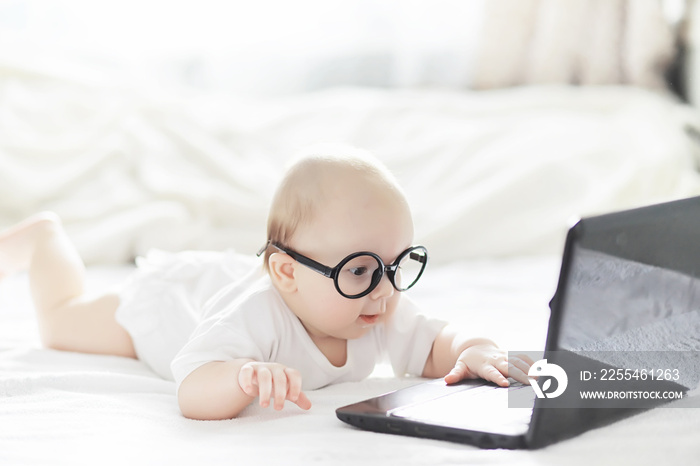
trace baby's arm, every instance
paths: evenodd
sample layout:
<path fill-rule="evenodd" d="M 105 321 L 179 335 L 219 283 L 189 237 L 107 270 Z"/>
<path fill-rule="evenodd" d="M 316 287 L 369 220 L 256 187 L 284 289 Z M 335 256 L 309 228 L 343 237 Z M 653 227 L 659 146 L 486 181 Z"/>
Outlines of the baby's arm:
<path fill-rule="evenodd" d="M 230 361 L 215 361 L 202 365 L 187 376 L 180 385 L 178 392 L 178 403 L 184 416 L 192 419 L 213 420 L 234 418 L 258 396 L 262 407 L 268 407 L 273 398 L 275 409 L 282 409 L 285 400 L 290 400 L 303 409 L 309 409 L 312 405 L 301 389 L 301 376 L 297 371 L 275 363 L 260 363 L 247 359 L 237 359 Z"/>
<path fill-rule="evenodd" d="M 533 361 L 525 355 L 514 356 L 509 362 L 507 352 L 499 348 L 493 341 L 483 338 L 465 338 L 451 326 L 447 325 L 438 335 L 434 341 L 432 349 L 424 368 L 422 376 L 431 378 L 444 377 L 447 383 L 454 383 L 467 378 L 483 378 L 504 387 L 510 385 L 506 377 L 511 377 L 523 383 L 528 383 L 528 370 Z"/>

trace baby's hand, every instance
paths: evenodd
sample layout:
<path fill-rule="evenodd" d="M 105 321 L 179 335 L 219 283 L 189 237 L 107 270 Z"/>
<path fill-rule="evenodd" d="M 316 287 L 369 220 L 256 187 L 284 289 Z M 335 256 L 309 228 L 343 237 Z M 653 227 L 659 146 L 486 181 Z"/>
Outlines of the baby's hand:
<path fill-rule="evenodd" d="M 508 355 L 506 351 L 491 345 L 476 345 L 468 348 L 462 352 L 452 370 L 445 378 L 445 382 L 449 384 L 456 383 L 463 379 L 468 378 L 472 379 L 481 377 L 486 380 L 491 381 L 503 387 L 510 386 L 507 377 L 511 377 L 525 384 L 529 383 L 528 378 L 528 371 L 534 361 L 526 355 L 518 355 L 508 360 Z"/>
<path fill-rule="evenodd" d="M 268 407 L 274 398 L 274 408 L 279 411 L 283 408 L 285 400 L 292 401 L 304 410 L 310 409 L 311 403 L 301 389 L 301 374 L 297 370 L 275 363 L 248 362 L 241 367 L 238 377 L 238 382 L 241 388 L 248 396 L 259 397 L 259 403 L 261 407 Z"/>

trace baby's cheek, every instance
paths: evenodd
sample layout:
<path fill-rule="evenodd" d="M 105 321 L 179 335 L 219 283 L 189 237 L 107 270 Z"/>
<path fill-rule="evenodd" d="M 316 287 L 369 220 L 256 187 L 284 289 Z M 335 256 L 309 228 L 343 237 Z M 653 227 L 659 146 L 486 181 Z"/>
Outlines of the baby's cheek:
<path fill-rule="evenodd" d="M 400 302 L 401 296 L 399 293 L 395 293 L 391 298 L 386 301 L 386 308 L 385 313 L 387 317 L 392 316 L 398 306 L 399 302 Z"/>
<path fill-rule="evenodd" d="M 362 312 L 361 306 L 359 304 L 358 300 L 351 300 L 343 297 L 336 293 L 336 297 L 333 298 L 326 301 L 325 313 L 325 320 L 332 324 L 343 325 L 354 322 Z"/>

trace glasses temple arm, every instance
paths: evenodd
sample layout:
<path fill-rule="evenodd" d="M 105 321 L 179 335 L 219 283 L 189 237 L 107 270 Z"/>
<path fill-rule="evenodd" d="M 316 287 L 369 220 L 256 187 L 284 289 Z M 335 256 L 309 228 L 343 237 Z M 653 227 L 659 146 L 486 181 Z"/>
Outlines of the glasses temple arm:
<path fill-rule="evenodd" d="M 332 278 L 334 269 L 326 266 L 307 257 L 293 251 L 285 249 L 269 241 L 265 245 L 257 254 L 259 256 L 266 251 L 268 247 L 272 246 L 273 247 L 281 252 L 286 254 L 301 264 L 327 277 Z"/>
<path fill-rule="evenodd" d="M 292 251 L 283 251 L 298 262 L 307 267 L 318 273 L 327 277 L 332 278 L 334 269 L 326 266 L 307 257 Z"/>
<path fill-rule="evenodd" d="M 426 263 L 427 261 L 427 255 L 423 255 L 413 252 L 410 253 L 410 258 L 413 260 L 415 260 L 422 263 Z"/>

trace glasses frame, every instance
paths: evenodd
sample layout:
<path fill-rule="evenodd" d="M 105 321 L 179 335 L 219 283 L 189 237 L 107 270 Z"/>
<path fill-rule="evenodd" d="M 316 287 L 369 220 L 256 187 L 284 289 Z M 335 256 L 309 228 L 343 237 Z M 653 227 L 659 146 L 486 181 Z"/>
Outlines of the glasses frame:
<path fill-rule="evenodd" d="M 339 294 L 348 299 L 357 299 L 365 296 L 372 292 L 378 285 L 381 281 L 385 273 L 393 287 L 398 291 L 402 292 L 407 290 L 414 286 L 422 275 L 427 265 L 428 259 L 427 249 L 423 246 L 419 245 L 412 246 L 403 251 L 392 264 L 386 265 L 383 261 L 377 254 L 367 251 L 357 252 L 349 255 L 343 259 L 334 267 L 327 266 L 316 261 L 293 250 L 268 241 L 257 254 L 257 257 L 261 255 L 271 246 L 283 253 L 287 254 L 293 259 L 310 269 L 324 276 L 333 280 L 335 287 Z M 355 258 L 363 255 L 367 255 L 372 257 L 377 261 L 380 266 L 378 269 L 379 273 L 375 273 L 372 278 L 372 281 L 368 289 L 361 293 L 353 295 L 349 295 L 345 293 L 340 289 L 338 281 L 338 276 L 344 265 Z M 413 254 L 419 258 L 412 257 L 417 260 L 423 264 L 421 270 L 411 284 L 403 288 L 398 287 L 395 282 L 395 275 L 401 261 L 407 256 Z M 422 251 L 424 255 L 418 255 L 414 251 Z"/>

